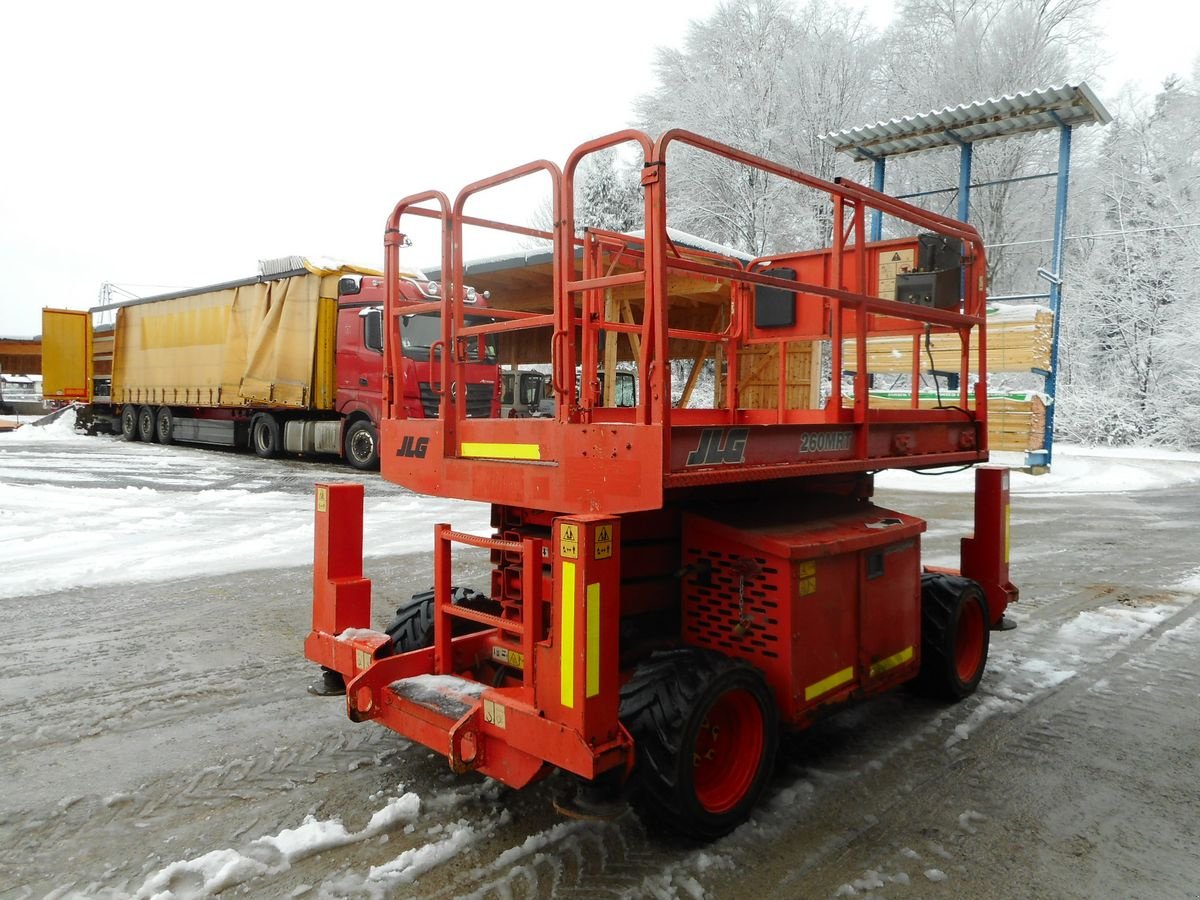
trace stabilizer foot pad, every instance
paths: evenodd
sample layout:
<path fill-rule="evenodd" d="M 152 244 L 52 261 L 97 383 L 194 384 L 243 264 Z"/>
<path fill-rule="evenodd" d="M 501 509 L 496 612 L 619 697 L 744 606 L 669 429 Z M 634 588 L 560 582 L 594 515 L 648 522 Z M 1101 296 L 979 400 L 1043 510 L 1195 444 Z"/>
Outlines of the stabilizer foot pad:
<path fill-rule="evenodd" d="M 346 691 L 344 679 L 340 673 L 326 669 L 322 673 L 322 677 L 309 685 L 307 689 L 310 694 L 317 696 L 335 696 L 344 695 Z"/>

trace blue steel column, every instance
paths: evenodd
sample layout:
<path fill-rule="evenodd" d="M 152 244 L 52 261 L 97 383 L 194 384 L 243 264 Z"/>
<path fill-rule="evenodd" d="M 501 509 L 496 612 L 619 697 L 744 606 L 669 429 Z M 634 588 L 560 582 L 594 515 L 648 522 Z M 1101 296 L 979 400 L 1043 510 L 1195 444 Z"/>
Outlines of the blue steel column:
<path fill-rule="evenodd" d="M 874 190 L 883 193 L 885 183 L 885 157 L 876 157 L 874 161 L 872 186 Z M 873 210 L 870 237 L 870 241 L 879 241 L 882 237 L 882 212 L 878 210 Z"/>
<path fill-rule="evenodd" d="M 971 176 L 973 152 L 973 144 L 966 142 L 959 141 L 961 149 L 958 203 L 958 219 L 964 223 L 969 221 L 969 208 Z"/>
<path fill-rule="evenodd" d="M 1063 249 L 1068 197 L 1069 169 L 1072 129 L 1060 122 L 1059 156 L 1051 268 L 1053 277 L 1050 283 L 1049 294 L 1050 309 L 1053 314 L 1052 338 L 1050 371 L 1046 378 L 1045 387 L 1051 401 L 1046 410 L 1044 440 L 1045 464 L 1048 468 L 1052 461 L 1058 365 L 1063 267 Z"/>

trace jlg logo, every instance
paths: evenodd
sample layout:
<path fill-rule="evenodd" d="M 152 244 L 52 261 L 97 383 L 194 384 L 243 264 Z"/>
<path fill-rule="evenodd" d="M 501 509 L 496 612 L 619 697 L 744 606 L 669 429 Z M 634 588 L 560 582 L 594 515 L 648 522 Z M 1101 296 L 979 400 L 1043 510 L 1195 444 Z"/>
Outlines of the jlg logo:
<path fill-rule="evenodd" d="M 725 464 L 738 464 L 744 462 L 744 454 L 749 432 L 748 428 L 735 428 L 731 429 L 711 428 L 703 430 L 698 447 L 688 455 L 686 466 Z"/>
<path fill-rule="evenodd" d="M 428 437 L 415 438 L 411 435 L 404 438 L 400 447 L 396 452 L 396 456 L 400 457 L 421 458 L 425 458 L 430 440 Z"/>

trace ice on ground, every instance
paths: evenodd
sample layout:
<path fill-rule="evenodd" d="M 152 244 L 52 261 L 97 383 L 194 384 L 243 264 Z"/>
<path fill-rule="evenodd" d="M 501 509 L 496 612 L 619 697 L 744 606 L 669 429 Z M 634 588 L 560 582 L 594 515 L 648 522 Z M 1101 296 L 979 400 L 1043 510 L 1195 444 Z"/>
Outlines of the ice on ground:
<path fill-rule="evenodd" d="M 311 565 L 313 557 L 313 492 L 304 482 L 353 478 L 352 472 L 318 464 L 298 465 L 209 450 L 125 442 L 75 434 L 66 416 L 44 428 L 25 427 L 0 437 L 0 599 L 44 594 L 68 589 L 238 573 L 265 568 Z M 383 484 L 368 486 L 364 506 L 364 555 L 369 559 L 431 550 L 434 524 L 450 521 L 460 531 L 490 535 L 490 508 L 484 504 L 422 497 Z"/>
<path fill-rule="evenodd" d="M 1132 641 L 1142 636 L 1192 601 L 1191 597 L 1147 606 L 1134 607 L 1119 603 L 1093 610 L 1085 611 L 1059 626 L 1038 657 L 1027 656 L 1022 649 L 1028 639 L 1041 633 L 1036 625 L 1028 624 L 1014 632 L 1015 637 L 1002 648 L 993 646 L 988 663 L 988 670 L 974 701 L 975 705 L 944 745 L 949 749 L 968 739 L 977 728 L 997 713 L 1014 711 L 1034 698 L 1074 677 L 1083 664 L 1108 659 Z"/>
<path fill-rule="evenodd" d="M 295 491 L 294 481 L 354 477 L 352 472 L 315 464 L 298 469 L 281 468 L 287 463 L 213 451 L 91 438 L 75 433 L 73 411 L 44 427 L 23 427 L 0 438 L 0 599 L 77 588 L 252 571 L 259 568 L 310 565 L 313 551 L 312 493 Z M 1121 492 L 1200 482 L 1200 454 L 1136 448 L 1094 449 L 1058 445 L 1052 473 L 1039 477 L 1013 471 L 1009 480 L 1013 493 L 1048 494 Z M 451 521 L 459 531 L 490 534 L 490 508 L 484 504 L 415 496 L 386 485 L 387 494 L 367 492 L 364 511 L 364 552 L 368 559 L 430 550 L 433 525 Z M 971 492 L 974 485 L 970 470 L 939 477 L 891 470 L 877 476 L 881 488 Z M 112 472 L 128 473 L 130 455 L 135 456 L 142 473 L 138 485 L 112 486 Z M 1020 454 L 994 454 L 998 461 L 1020 465 Z M 292 490 L 271 489 L 276 480 L 292 482 Z M 1200 591 L 1200 574 L 1191 589 Z"/>
<path fill-rule="evenodd" d="M 1200 645 L 1200 618 L 1190 618 L 1185 623 L 1168 630 L 1158 637 L 1153 646 L 1157 649 L 1178 643 L 1190 645 Z"/>
<path fill-rule="evenodd" d="M 407 850 L 394 859 L 380 866 L 371 867 L 366 882 L 387 889 L 404 884 L 410 884 L 423 874 L 443 862 L 451 859 L 479 838 L 479 834 L 473 826 L 461 823 L 450 826 L 448 836 L 442 840 Z"/>
<path fill-rule="evenodd" d="M 1052 471 L 1043 475 L 1031 475 L 1016 469 L 1025 463 L 1021 453 L 992 452 L 992 463 L 1013 467 L 1010 477 L 1010 491 L 1014 494 L 1045 495 L 1115 493 L 1162 489 L 1184 484 L 1200 483 L 1200 453 L 1179 452 L 1154 448 L 1087 448 L 1073 445 L 1055 444 Z M 927 470 L 925 474 L 901 470 L 886 470 L 876 475 L 876 486 L 887 489 L 969 493 L 974 490 L 974 474 L 972 470 L 949 469 L 943 473 L 939 470 Z"/>
<path fill-rule="evenodd" d="M 134 896 L 136 900 L 171 900 L 178 896 L 209 896 L 231 887 L 271 872 L 270 866 L 230 849 L 213 851 L 195 859 L 172 863 L 148 878 Z"/>
<path fill-rule="evenodd" d="M 546 847 L 562 840 L 585 827 L 587 823 L 577 820 L 571 820 L 558 823 L 545 831 L 529 835 L 523 843 L 502 852 L 487 866 L 475 869 L 472 878 L 482 878 L 494 872 L 506 871 L 519 861 L 540 851 Z"/>
<path fill-rule="evenodd" d="M 1196 593 L 1200 593 L 1200 570 L 1191 573 L 1180 582 L 1175 589 Z"/>
<path fill-rule="evenodd" d="M 393 799 L 383 808 L 375 812 L 372 816 L 364 830 L 364 834 L 368 836 L 382 832 L 401 822 L 411 821 L 419 816 L 421 809 L 421 798 L 413 792 L 407 792 L 401 796 Z"/>
<path fill-rule="evenodd" d="M 244 852 L 231 848 L 215 850 L 195 858 L 172 862 L 146 878 L 135 896 L 138 900 L 169 900 L 181 896 L 209 896 L 264 876 L 280 874 L 290 868 L 291 864 L 325 850 L 367 840 L 381 834 L 401 822 L 415 819 L 420 813 L 420 798 L 411 791 L 391 800 L 373 814 L 366 827 L 359 832 L 349 832 L 339 820 L 319 820 L 309 814 L 297 828 L 285 828 L 277 834 L 264 836 L 251 841 Z"/>
<path fill-rule="evenodd" d="M 77 415 L 73 408 L 45 425 L 34 425 L 44 416 L 17 416 L 17 420 L 22 423 L 21 427 L 11 432 L 0 434 L 0 439 L 13 442 L 55 442 L 65 440 L 87 440 L 85 436 L 75 433 Z"/>
<path fill-rule="evenodd" d="M 947 877 L 943 871 L 935 868 L 924 870 L 924 876 L 930 881 L 935 883 L 945 881 Z"/>

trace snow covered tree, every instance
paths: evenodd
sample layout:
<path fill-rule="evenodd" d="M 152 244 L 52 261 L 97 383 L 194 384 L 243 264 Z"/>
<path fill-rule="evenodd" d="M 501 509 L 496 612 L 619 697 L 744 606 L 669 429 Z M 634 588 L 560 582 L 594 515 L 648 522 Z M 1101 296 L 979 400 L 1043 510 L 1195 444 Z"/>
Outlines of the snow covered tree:
<path fill-rule="evenodd" d="M 1096 236 L 1089 244 L 1079 279 L 1071 279 L 1063 323 L 1065 358 L 1058 424 L 1064 436 L 1091 442 L 1118 443 L 1153 443 L 1184 447 L 1200 447 L 1200 227 L 1200 149 L 1193 138 L 1200 130 L 1200 60 L 1189 83 L 1176 79 L 1165 84 L 1149 114 L 1125 113 L 1110 127 L 1096 179 L 1103 196 L 1103 219 L 1092 226 Z"/>
<path fill-rule="evenodd" d="M 1033 90 L 1089 76 L 1095 67 L 1089 51 L 1096 35 L 1094 22 L 1099 0 L 904 0 L 883 41 L 880 76 L 881 98 L 886 105 L 879 115 L 916 114 L 962 103 Z M 1054 192 L 1025 185 L 1004 184 L 972 191 L 970 219 L 990 244 L 1005 244 L 1046 235 L 1030 232 L 1030 224 L 1050 222 Z M 972 179 L 975 183 L 1000 181 L 1055 170 L 1057 143 L 1052 134 L 1009 141 L 991 141 L 975 146 Z M 957 185 L 959 153 L 955 150 L 918 156 L 910 164 L 902 158 L 889 172 L 889 193 L 903 193 Z M 989 280 L 1003 292 L 1027 291 L 1039 286 L 1034 277 L 1038 263 L 1001 246 L 989 254 Z M 933 201 L 937 212 L 956 215 L 955 194 L 946 194 Z"/>
<path fill-rule="evenodd" d="M 576 205 L 575 216 L 577 229 L 592 227 L 621 232 L 627 232 L 642 228 L 644 223 L 644 201 L 639 169 L 624 163 L 615 149 L 590 155 L 581 164 L 576 174 Z"/>
<path fill-rule="evenodd" d="M 860 116 L 871 85 L 871 36 L 858 13 L 818 0 L 806 4 L 798 11 L 783 0 L 727 0 L 705 21 L 691 23 L 682 49 L 660 48 L 656 65 L 658 85 L 637 103 L 639 125 L 654 134 L 680 126 L 748 151 L 826 177 L 834 175 L 834 155 L 816 136 Z M 671 164 L 672 224 L 756 254 L 796 239 L 817 244 L 827 239 L 829 216 L 824 197 L 805 198 L 787 182 L 701 154 L 681 151 Z"/>

